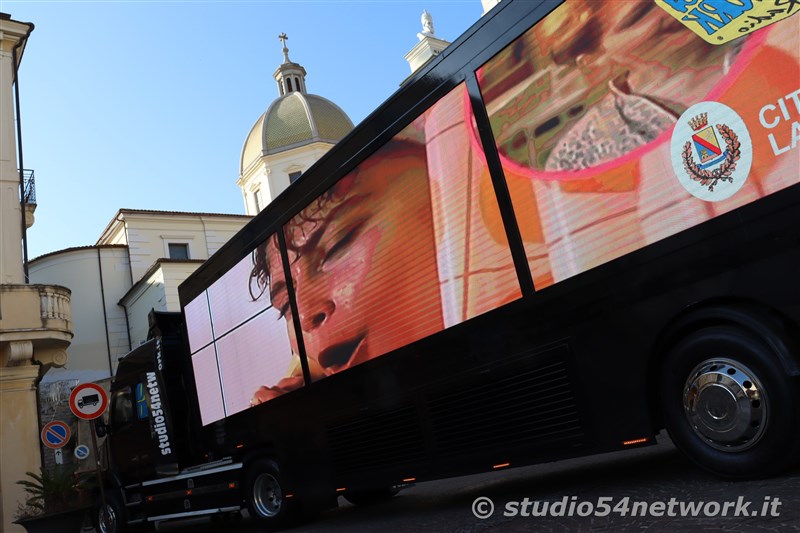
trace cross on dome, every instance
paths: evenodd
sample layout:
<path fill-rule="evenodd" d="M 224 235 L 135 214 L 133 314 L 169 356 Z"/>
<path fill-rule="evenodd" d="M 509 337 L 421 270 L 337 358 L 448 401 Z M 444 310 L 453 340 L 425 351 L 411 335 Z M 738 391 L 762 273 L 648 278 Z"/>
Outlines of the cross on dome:
<path fill-rule="evenodd" d="M 283 62 L 276 70 L 273 75 L 278 85 L 279 96 L 283 96 L 295 92 L 306 93 L 305 80 L 306 71 L 300 64 L 292 62 L 289 58 L 288 54 L 289 50 L 286 44 L 288 37 L 284 31 L 278 37 L 282 44 Z"/>
<path fill-rule="evenodd" d="M 289 63 L 290 61 L 288 57 L 288 49 L 286 45 L 286 41 L 288 40 L 288 36 L 283 31 L 278 37 L 278 38 L 282 43 L 282 49 L 284 57 L 284 63 Z"/>

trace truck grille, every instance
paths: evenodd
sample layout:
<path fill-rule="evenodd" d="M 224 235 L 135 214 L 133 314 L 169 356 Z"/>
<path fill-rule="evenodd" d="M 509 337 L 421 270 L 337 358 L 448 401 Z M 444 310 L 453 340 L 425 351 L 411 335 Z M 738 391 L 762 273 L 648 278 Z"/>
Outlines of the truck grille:
<path fill-rule="evenodd" d="M 583 434 L 565 363 L 561 361 L 555 361 L 540 367 L 509 376 L 486 376 L 485 382 L 455 389 L 430 399 L 429 409 L 433 427 L 436 451 L 443 455 L 474 452 L 524 444 L 529 450 L 542 449 L 563 445 L 565 441 L 579 441 Z"/>
<path fill-rule="evenodd" d="M 334 463 L 337 473 L 354 472 L 395 464 L 408 464 L 424 457 L 423 440 L 416 411 L 411 407 L 405 407 L 371 416 L 328 428 L 328 436 Z"/>
<path fill-rule="evenodd" d="M 519 354 L 509 358 L 504 365 L 474 370 L 455 377 L 447 391 L 441 392 L 441 382 L 436 388 L 438 393 L 423 394 L 419 405 L 410 403 L 398 408 L 360 417 L 327 428 L 329 444 L 337 477 L 382 468 L 405 467 L 436 457 L 447 459 L 513 448 L 533 452 L 582 445 L 584 435 L 566 366 L 567 346 L 561 345 L 544 352 Z M 426 443 L 422 429 L 423 420 L 428 420 L 433 438 Z M 420 410 L 424 404 L 426 413 Z"/>

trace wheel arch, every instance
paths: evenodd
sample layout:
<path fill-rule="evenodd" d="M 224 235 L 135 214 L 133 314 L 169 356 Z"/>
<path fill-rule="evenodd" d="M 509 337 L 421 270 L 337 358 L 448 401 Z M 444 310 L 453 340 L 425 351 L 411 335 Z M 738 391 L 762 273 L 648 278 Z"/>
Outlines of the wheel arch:
<path fill-rule="evenodd" d="M 281 459 L 276 448 L 273 443 L 268 443 L 253 449 L 243 455 L 241 459 L 242 467 L 240 471 L 240 484 L 243 503 L 246 498 L 246 483 L 249 472 L 253 464 L 260 461 L 270 461 L 279 467 L 282 463 Z"/>
<path fill-rule="evenodd" d="M 785 373 L 789 376 L 800 377 L 800 325 L 775 309 L 760 302 L 745 299 L 719 298 L 692 304 L 673 317 L 660 332 L 653 343 L 647 368 L 648 402 L 649 409 L 659 428 L 664 427 L 659 408 L 658 385 L 659 375 L 664 359 L 678 341 L 692 332 L 705 327 L 720 325 L 734 325 L 755 334 L 769 346 L 776 355 Z"/>

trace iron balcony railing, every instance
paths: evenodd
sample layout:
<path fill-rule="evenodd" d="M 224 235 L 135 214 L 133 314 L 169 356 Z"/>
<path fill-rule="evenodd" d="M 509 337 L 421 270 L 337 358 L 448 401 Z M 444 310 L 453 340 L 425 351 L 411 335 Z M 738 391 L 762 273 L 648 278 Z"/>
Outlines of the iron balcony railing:
<path fill-rule="evenodd" d="M 35 181 L 34 170 L 28 169 L 23 169 L 22 172 L 23 176 L 24 194 L 24 199 L 26 204 L 31 205 L 36 205 L 36 198 Z"/>

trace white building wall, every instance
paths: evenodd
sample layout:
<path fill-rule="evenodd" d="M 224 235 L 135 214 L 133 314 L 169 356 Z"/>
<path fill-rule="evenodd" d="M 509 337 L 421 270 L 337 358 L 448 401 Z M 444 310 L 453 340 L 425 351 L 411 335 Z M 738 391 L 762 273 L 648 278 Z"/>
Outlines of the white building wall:
<path fill-rule="evenodd" d="M 246 216 L 158 212 L 133 212 L 121 209 L 120 214 L 99 240 L 98 245 L 118 240 L 124 234 L 128 246 L 133 280 L 136 281 L 142 278 L 158 259 L 169 258 L 168 243 L 188 244 L 189 259 L 205 260 L 215 252 L 250 220 Z M 126 230 L 122 233 L 118 228 L 126 225 Z"/>
<path fill-rule="evenodd" d="M 127 310 L 132 342 L 134 347 L 139 345 L 146 340 L 149 327 L 148 316 L 152 309 L 159 311 L 179 312 L 181 308 L 178 293 L 178 286 L 201 265 L 202 261 L 160 261 L 157 267 L 151 269 L 151 273 L 139 283 L 124 297 L 123 304 Z"/>
<path fill-rule="evenodd" d="M 152 309 L 163 311 L 167 310 L 167 302 L 165 294 L 163 273 L 160 269 L 156 269 L 146 278 L 141 280 L 138 287 L 125 298 L 124 303 L 127 312 L 132 346 L 135 348 L 147 340 L 147 335 L 149 327 L 147 316 Z"/>
<path fill-rule="evenodd" d="M 183 262 L 165 262 L 161 264 L 162 275 L 164 280 L 165 302 L 166 306 L 164 310 L 172 312 L 178 312 L 181 310 L 178 292 L 178 286 L 196 270 L 202 263 L 198 262 L 191 263 Z"/>
<path fill-rule="evenodd" d="M 29 263 L 30 283 L 54 284 L 63 285 L 72 291 L 72 312 L 74 339 L 68 350 L 69 361 L 64 368 L 53 368 L 45 376 L 45 381 L 55 381 L 63 379 L 77 379 L 88 381 L 109 377 L 116 366 L 117 359 L 128 351 L 128 340 L 124 309 L 118 305 L 119 298 L 130 288 L 131 282 L 127 251 L 124 247 L 91 247 L 66 250 L 38 258 Z"/>

